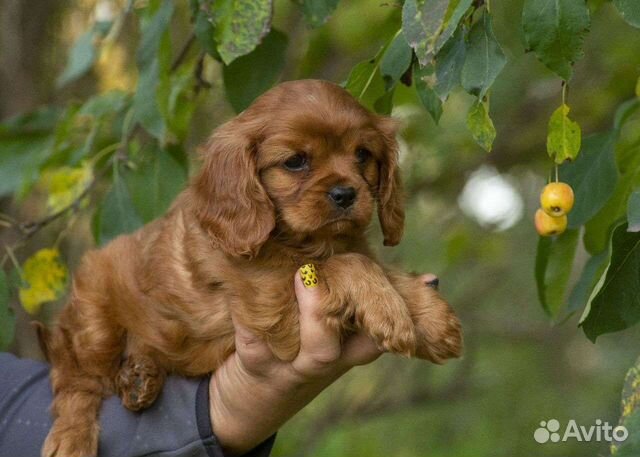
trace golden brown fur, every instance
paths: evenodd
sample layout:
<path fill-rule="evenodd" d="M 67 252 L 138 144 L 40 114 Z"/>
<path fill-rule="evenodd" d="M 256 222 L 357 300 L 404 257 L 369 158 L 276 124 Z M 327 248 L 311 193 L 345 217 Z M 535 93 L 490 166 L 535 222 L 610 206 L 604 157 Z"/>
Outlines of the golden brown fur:
<path fill-rule="evenodd" d="M 401 238 L 404 218 L 393 120 L 369 113 L 341 88 L 328 82 L 308 80 L 283 83 L 258 99 L 250 108 L 217 130 L 202 150 L 203 167 L 164 217 L 129 235 L 119 237 L 100 250 L 88 252 L 75 275 L 71 297 L 51 332 L 40 330 L 52 368 L 54 426 L 43 448 L 43 456 L 83 457 L 96 455 L 98 430 L 97 415 L 103 397 L 117 391 L 126 407 L 135 410 L 150 406 L 161 388 L 166 372 L 196 377 L 214 371 L 234 349 L 234 330 L 230 315 L 265 339 L 279 359 L 292 360 L 299 348 L 297 310 L 292 279 L 297 267 L 313 261 L 329 292 L 322 305 L 328 323 L 344 333 L 362 328 L 385 350 L 440 362 L 461 353 L 461 330 L 457 319 L 447 303 L 418 277 L 380 267 L 367 248 L 364 234 L 376 205 L 386 244 L 395 245 Z M 354 205 L 342 211 L 326 195 L 337 185 L 353 187 L 357 194 Z M 306 156 L 307 167 L 297 172 L 286 169 L 282 164 L 298 152 Z"/>

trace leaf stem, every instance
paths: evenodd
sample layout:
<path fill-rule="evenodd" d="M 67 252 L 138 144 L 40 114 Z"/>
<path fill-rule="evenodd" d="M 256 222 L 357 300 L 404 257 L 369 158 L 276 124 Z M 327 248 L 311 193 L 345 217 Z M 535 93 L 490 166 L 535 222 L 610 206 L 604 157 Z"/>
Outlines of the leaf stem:
<path fill-rule="evenodd" d="M 401 27 L 394 35 L 390 41 L 384 47 L 384 48 L 379 51 L 375 58 L 375 64 L 371 73 L 365 85 L 357 98 L 360 100 L 368 89 L 372 82 L 375 74 L 379 67 L 383 56 L 386 51 L 395 38 L 399 36 L 402 31 Z"/>
<path fill-rule="evenodd" d="M 121 141 L 117 143 L 114 143 L 104 148 L 91 158 L 90 162 L 91 162 L 92 166 L 94 166 L 105 156 L 112 152 L 118 150 L 122 145 Z"/>
<path fill-rule="evenodd" d="M 16 269 L 19 273 L 21 278 L 22 276 L 23 278 L 23 273 L 22 269 L 17 261 L 12 248 L 10 246 L 6 245 L 5 246 L 6 256 L 2 263 L 3 265 L 7 257 L 9 258 Z"/>

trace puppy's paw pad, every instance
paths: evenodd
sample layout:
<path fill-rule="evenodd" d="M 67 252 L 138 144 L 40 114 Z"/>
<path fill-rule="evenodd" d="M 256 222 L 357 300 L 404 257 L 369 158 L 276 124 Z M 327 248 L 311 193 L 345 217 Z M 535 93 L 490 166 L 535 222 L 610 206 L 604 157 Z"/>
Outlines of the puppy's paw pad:
<path fill-rule="evenodd" d="M 164 381 L 164 373 L 155 363 L 152 359 L 144 357 L 140 358 L 134 357 L 126 360 L 116 376 L 115 384 L 118 394 L 121 398 L 123 404 L 128 410 L 136 411 L 147 408 L 154 402 L 162 388 Z"/>

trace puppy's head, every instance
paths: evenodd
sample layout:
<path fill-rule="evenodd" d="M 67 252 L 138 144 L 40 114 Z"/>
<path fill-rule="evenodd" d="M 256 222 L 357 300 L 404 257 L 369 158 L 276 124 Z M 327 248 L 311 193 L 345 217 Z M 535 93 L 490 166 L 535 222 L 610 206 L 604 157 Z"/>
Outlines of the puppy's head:
<path fill-rule="evenodd" d="M 323 239 L 362 234 L 369 224 L 376 201 L 385 245 L 397 245 L 402 235 L 404 216 L 397 159 L 396 127 L 393 120 L 370 113 L 341 87 L 325 81 L 304 80 L 283 83 L 264 94 L 239 116 L 220 127 L 212 136 L 202 151 L 205 164 L 191 186 L 198 201 L 195 207 L 200 221 L 221 248 L 233 255 L 255 254 L 276 227 L 281 234 Z"/>

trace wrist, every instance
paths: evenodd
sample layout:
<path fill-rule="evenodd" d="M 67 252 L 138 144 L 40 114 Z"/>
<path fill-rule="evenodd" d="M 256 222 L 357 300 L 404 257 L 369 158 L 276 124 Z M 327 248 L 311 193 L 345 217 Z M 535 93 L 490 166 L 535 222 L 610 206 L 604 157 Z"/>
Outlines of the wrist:
<path fill-rule="evenodd" d="M 291 390 L 295 390 L 295 381 L 278 373 L 263 375 L 251 372 L 244 367 L 235 353 L 212 374 L 209 385 L 209 394 L 212 429 L 218 441 L 228 455 L 240 455 L 248 451 L 275 433 L 278 429 L 290 416 L 282 401 Z"/>
<path fill-rule="evenodd" d="M 330 376 L 311 377 L 300 374 L 288 364 L 277 362 L 264 374 L 247 370 L 235 353 L 212 375 L 209 385 L 211 419 L 213 432 L 224 450 L 231 455 L 239 455 L 250 450 L 276 432 L 283 424 L 300 410 L 342 373 L 335 373 Z"/>

